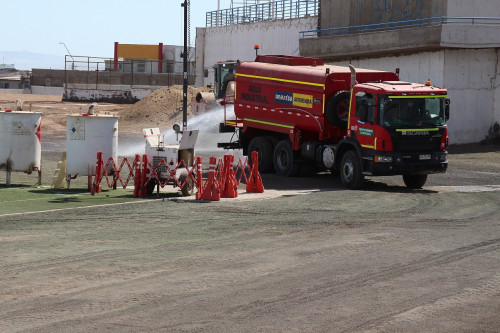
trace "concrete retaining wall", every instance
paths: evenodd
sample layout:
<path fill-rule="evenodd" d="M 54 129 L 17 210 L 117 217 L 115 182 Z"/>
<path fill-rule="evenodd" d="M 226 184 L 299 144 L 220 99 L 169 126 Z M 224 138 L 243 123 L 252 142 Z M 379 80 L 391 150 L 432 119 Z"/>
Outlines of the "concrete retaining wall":
<path fill-rule="evenodd" d="M 84 102 L 105 102 L 123 104 L 130 104 L 134 103 L 148 95 L 154 90 L 149 88 L 145 89 L 128 89 L 108 90 L 86 89 L 68 89 L 65 90 L 63 97 L 63 101 Z"/>
<path fill-rule="evenodd" d="M 383 23 L 390 22 L 419 19 L 424 18 L 446 16 L 447 0 L 428 0 L 424 1 L 392 0 L 321 0 L 320 25 L 321 29 Z"/>
<path fill-rule="evenodd" d="M 500 17 L 500 6 L 498 0 L 447 0 L 447 12 L 445 16 L 460 17 Z"/>
<path fill-rule="evenodd" d="M 60 87 L 55 87 L 37 86 L 31 86 L 31 93 L 33 94 L 46 95 L 57 95 L 62 96 L 64 92 L 64 88 Z"/>
<path fill-rule="evenodd" d="M 25 93 L 25 90 L 23 89 L 0 89 L 0 94 L 21 94 Z"/>

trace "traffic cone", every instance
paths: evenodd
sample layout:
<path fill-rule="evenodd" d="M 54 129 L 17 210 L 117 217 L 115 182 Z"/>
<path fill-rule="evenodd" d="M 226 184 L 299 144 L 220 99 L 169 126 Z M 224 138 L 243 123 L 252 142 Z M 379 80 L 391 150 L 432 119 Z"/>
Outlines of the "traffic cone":
<path fill-rule="evenodd" d="M 209 175 L 201 196 L 201 200 L 216 201 L 220 201 L 221 194 L 220 191 L 219 183 L 216 178 L 216 165 L 217 161 L 216 157 L 210 157 L 209 170 Z"/>
<path fill-rule="evenodd" d="M 235 172 L 233 168 L 234 155 L 224 155 L 224 162 L 223 183 L 221 197 L 226 198 L 235 198 L 238 196 L 237 189 L 237 183 L 235 175 Z"/>
<path fill-rule="evenodd" d="M 252 169 L 251 169 L 249 178 L 247 183 L 246 190 L 247 193 L 262 193 L 264 192 L 264 188 L 261 176 L 258 170 L 258 152 L 254 151 L 251 155 L 252 161 Z"/>
<path fill-rule="evenodd" d="M 197 186 L 196 200 L 200 200 L 202 195 L 203 186 L 203 182 L 202 163 L 202 158 L 201 156 L 197 156 L 196 159 L 196 169 L 197 167 L 196 176 L 196 188 Z"/>

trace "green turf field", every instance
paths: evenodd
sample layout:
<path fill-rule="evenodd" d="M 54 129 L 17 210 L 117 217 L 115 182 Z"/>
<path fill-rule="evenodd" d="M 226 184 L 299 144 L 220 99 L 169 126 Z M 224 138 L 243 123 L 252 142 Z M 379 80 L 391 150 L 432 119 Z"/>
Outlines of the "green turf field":
<path fill-rule="evenodd" d="M 105 189 L 100 193 L 93 196 L 88 192 L 87 188 L 63 189 L 54 190 L 47 186 L 36 186 L 16 185 L 11 187 L 0 186 L 0 215 L 35 212 L 45 211 L 57 209 L 63 209 L 120 203 L 131 201 L 144 200 L 133 197 L 133 189 L 125 189 L 111 190 Z"/>

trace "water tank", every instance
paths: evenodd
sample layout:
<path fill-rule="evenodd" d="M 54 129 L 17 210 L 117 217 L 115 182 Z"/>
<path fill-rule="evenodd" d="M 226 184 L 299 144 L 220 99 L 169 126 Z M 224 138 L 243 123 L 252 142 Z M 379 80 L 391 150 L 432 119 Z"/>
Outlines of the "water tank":
<path fill-rule="evenodd" d="M 21 171 L 29 173 L 35 170 L 40 170 L 41 158 L 41 122 L 42 112 L 13 111 L 7 110 L 5 111 L 0 111 L 0 169 L 5 169 L 9 166 L 11 171 Z"/>
<path fill-rule="evenodd" d="M 67 160 L 66 167 L 66 174 L 70 176 L 85 175 L 95 175 L 95 168 L 97 160 L 97 152 L 102 152 L 105 164 L 110 156 L 117 160 L 118 132 L 118 117 L 113 115 L 67 115 L 67 129 L 66 156 Z"/>

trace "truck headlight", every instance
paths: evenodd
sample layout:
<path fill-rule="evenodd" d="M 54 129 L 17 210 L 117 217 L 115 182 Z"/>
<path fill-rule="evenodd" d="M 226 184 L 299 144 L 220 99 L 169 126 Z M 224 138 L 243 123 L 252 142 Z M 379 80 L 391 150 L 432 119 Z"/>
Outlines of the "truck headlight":
<path fill-rule="evenodd" d="M 393 157 L 391 156 L 375 156 L 374 161 L 376 162 L 385 163 L 389 163 L 393 162 Z"/>

